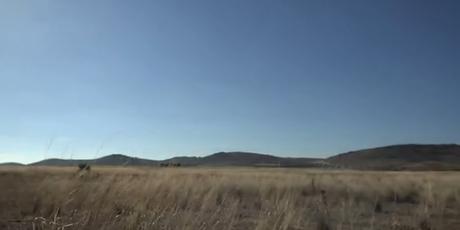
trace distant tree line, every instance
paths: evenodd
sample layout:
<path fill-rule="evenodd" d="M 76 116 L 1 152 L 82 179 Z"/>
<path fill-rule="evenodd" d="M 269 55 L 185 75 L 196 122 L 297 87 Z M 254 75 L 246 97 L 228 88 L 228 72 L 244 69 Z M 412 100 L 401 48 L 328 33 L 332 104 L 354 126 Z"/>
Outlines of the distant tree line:
<path fill-rule="evenodd" d="M 169 163 L 160 163 L 160 167 L 181 167 L 181 164 L 179 163 L 171 163 L 167 162 Z"/>

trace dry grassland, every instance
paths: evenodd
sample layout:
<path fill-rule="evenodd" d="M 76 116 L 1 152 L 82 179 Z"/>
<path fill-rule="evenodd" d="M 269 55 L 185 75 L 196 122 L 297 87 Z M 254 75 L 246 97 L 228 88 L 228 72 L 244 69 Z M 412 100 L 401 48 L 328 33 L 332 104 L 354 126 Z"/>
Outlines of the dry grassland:
<path fill-rule="evenodd" d="M 88 172 L 77 172 L 76 168 L 2 167 L 0 171 L 0 229 L 176 229 L 181 230 L 194 229 L 255 229 L 259 230 L 272 229 L 294 230 L 299 229 L 327 230 L 370 229 L 426 230 L 431 229 L 460 229 L 460 172 L 373 172 L 309 170 L 305 169 L 223 168 L 111 168 L 97 167 Z"/>

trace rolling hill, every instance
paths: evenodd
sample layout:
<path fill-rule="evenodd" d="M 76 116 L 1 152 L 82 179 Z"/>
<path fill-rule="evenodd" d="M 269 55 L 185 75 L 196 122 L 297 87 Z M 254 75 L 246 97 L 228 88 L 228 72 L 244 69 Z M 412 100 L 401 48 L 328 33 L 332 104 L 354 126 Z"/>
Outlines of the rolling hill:
<path fill-rule="evenodd" d="M 127 156 L 119 154 L 114 154 L 95 159 L 79 159 L 75 160 L 61 159 L 48 159 L 34 163 L 29 165 L 36 166 L 75 166 L 82 163 L 85 163 L 93 165 L 121 166 L 150 166 L 157 165 L 158 161 L 144 159 L 132 157 Z"/>
<path fill-rule="evenodd" d="M 310 158 L 291 158 L 279 157 L 265 154 L 245 152 L 220 152 L 204 157 L 178 157 L 167 160 L 165 162 L 179 163 L 183 165 L 195 165 L 218 166 L 261 166 L 284 167 L 314 167 L 320 159 Z"/>
<path fill-rule="evenodd" d="M 326 161 L 334 165 L 345 168 L 360 169 L 385 170 L 460 170 L 460 146 L 454 144 L 432 145 L 408 144 L 406 145 L 397 145 L 354 151 L 341 154 L 326 159 Z"/>
<path fill-rule="evenodd" d="M 238 166 L 269 167 L 314 167 L 355 169 L 366 170 L 460 170 L 460 145 L 453 144 L 435 145 L 405 144 L 407 145 L 396 145 L 353 151 L 336 155 L 326 159 L 308 158 L 295 158 L 281 157 L 265 154 L 246 152 L 219 152 L 203 157 L 189 157 L 185 156 L 172 158 L 158 161 L 127 156 L 118 154 L 110 155 L 96 159 L 78 160 L 54 159 L 47 159 L 29 165 L 38 166 L 75 166 L 81 163 L 87 163 L 93 165 L 122 166 L 157 166 L 167 164 L 179 164 L 183 166 Z M 14 163 L 9 163 L 6 165 L 11 165 Z"/>
<path fill-rule="evenodd" d="M 52 159 L 48 159 L 31 164 L 34 166 L 75 166 L 82 163 L 87 163 L 93 165 L 122 166 L 156 166 L 169 163 L 180 164 L 184 166 L 250 166 L 303 167 L 314 167 L 319 159 L 309 158 L 284 158 L 263 154 L 243 152 L 221 152 L 203 157 L 176 157 L 160 161 L 137 158 L 127 156 L 118 154 L 110 155 L 96 159 L 78 160 Z"/>
<path fill-rule="evenodd" d="M 25 166 L 24 164 L 13 162 L 7 162 L 3 163 L 0 163 L 0 166 Z"/>

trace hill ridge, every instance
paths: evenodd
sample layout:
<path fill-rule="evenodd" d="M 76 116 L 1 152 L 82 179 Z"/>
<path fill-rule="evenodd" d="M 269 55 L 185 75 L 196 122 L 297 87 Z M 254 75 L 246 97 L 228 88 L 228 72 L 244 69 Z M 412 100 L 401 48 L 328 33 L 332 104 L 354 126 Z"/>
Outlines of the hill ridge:
<path fill-rule="evenodd" d="M 407 169 L 414 169 L 433 168 L 433 163 L 438 168 L 452 169 L 455 170 L 460 169 L 460 145 L 454 144 L 402 144 L 398 145 L 392 145 L 365 149 L 343 153 L 328 158 L 325 160 L 332 164 L 347 168 L 362 169 L 402 170 Z"/>
<path fill-rule="evenodd" d="M 112 154 L 93 159 L 66 159 L 52 158 L 30 164 L 28 165 L 47 166 L 73 166 L 83 163 L 87 163 L 95 165 L 122 166 L 155 166 L 169 163 L 180 164 L 184 166 L 260 166 L 283 167 L 316 167 L 339 168 L 374 170 L 460 170 L 460 145 L 456 144 L 398 144 L 364 149 L 342 153 L 324 159 L 316 158 L 288 157 L 273 156 L 269 154 L 239 151 L 222 152 L 218 152 L 205 156 L 178 156 L 163 160 L 153 160 L 130 156 L 122 154 Z"/>

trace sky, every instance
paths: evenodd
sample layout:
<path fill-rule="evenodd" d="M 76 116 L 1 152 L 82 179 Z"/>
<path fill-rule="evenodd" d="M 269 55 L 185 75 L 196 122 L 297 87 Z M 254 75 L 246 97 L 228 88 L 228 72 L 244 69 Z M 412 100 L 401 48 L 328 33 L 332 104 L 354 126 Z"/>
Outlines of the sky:
<path fill-rule="evenodd" d="M 111 154 L 122 154 L 153 159 L 163 159 L 178 155 L 202 156 L 221 151 L 251 151 L 283 156 L 324 157 L 356 149 L 404 143 L 460 143 L 460 1 L 392 0 L 378 1 L 356 0 L 345 1 L 337 0 L 193 0 L 109 0 L 0 0 L 0 162 L 11 161 L 28 163 L 47 158 L 93 158 Z"/>

